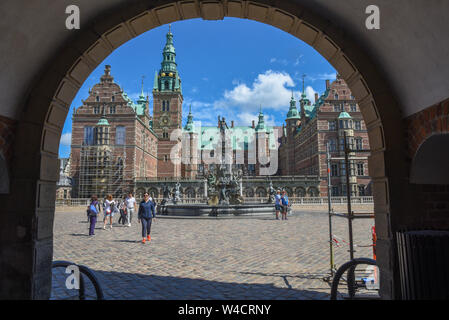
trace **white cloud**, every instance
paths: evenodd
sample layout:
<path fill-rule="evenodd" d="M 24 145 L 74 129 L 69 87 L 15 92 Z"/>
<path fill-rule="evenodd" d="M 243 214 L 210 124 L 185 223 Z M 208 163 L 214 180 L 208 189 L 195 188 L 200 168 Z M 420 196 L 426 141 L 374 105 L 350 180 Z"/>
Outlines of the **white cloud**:
<path fill-rule="evenodd" d="M 258 113 L 261 106 L 265 116 L 265 124 L 272 126 L 283 121 L 288 111 L 292 94 L 291 88 L 295 86 L 293 79 L 288 73 L 269 70 L 264 73 L 258 75 L 250 86 L 237 80 L 233 81 L 233 88 L 224 92 L 222 98 L 210 103 L 186 98 L 184 104 L 184 117 L 186 117 L 189 109 L 189 105 L 192 105 L 192 112 L 194 116 L 194 121 L 200 121 L 205 125 L 216 125 L 218 115 L 224 117 L 228 120 L 235 120 L 237 125 L 251 125 L 252 120 L 258 121 Z M 316 91 L 315 91 L 312 86 L 307 86 L 305 91 L 308 99 L 314 104 Z M 301 91 L 294 91 L 293 93 L 296 101 L 300 99 Z M 297 108 L 299 109 L 299 103 L 297 101 Z"/>
<path fill-rule="evenodd" d="M 61 136 L 60 144 L 66 146 L 70 146 L 71 144 L 71 139 L 72 133 L 70 132 L 71 133 L 66 133 Z"/>
<path fill-rule="evenodd" d="M 305 92 L 308 100 L 309 99 L 313 104 L 315 101 L 315 93 L 317 93 L 311 86 L 307 86 L 305 90 Z"/>
<path fill-rule="evenodd" d="M 264 73 L 258 75 L 251 86 L 248 86 L 244 83 L 238 84 L 231 90 L 227 90 L 225 91 L 222 99 L 214 102 L 214 109 L 220 109 L 232 107 L 238 107 L 245 110 L 252 111 L 258 110 L 260 106 L 271 109 L 279 110 L 285 108 L 288 104 L 291 97 L 291 90 L 286 87 L 293 87 L 295 84 L 290 75 L 284 72 L 277 72 L 269 70 Z"/>
<path fill-rule="evenodd" d="M 248 126 L 252 125 L 252 121 L 254 120 L 256 125 L 258 123 L 258 119 L 259 113 L 242 112 L 242 113 L 237 114 L 237 124 L 239 125 Z M 264 116 L 264 120 L 266 125 L 271 126 L 275 126 L 276 124 L 274 117 L 265 113 Z"/>
<path fill-rule="evenodd" d="M 316 81 L 331 80 L 331 81 L 336 79 L 337 74 L 335 73 L 320 73 L 322 74 L 311 75 L 313 76 L 308 76 L 307 79 L 313 82 Z"/>

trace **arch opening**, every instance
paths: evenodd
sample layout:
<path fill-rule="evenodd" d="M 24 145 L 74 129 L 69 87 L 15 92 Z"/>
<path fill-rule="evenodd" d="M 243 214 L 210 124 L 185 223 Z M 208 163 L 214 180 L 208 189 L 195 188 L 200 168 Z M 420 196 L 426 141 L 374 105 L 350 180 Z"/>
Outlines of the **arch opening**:
<path fill-rule="evenodd" d="M 37 132 L 35 149 L 28 152 L 37 155 L 25 162 L 18 162 L 13 169 L 14 178 L 25 178 L 27 173 L 38 182 L 39 190 L 50 189 L 47 195 L 37 194 L 42 200 L 38 205 L 38 209 L 54 214 L 52 187 L 56 181 L 52 170 L 55 163 L 60 132 L 72 100 L 80 86 L 96 66 L 111 52 L 125 42 L 146 31 L 163 24 L 183 19 L 200 17 L 209 20 L 218 20 L 226 16 L 245 18 L 269 24 L 287 32 L 311 45 L 330 62 L 347 82 L 354 96 L 358 98 L 361 111 L 366 121 L 372 149 L 370 164 L 375 161 L 377 168 L 373 175 L 379 182 L 374 184 L 375 204 L 380 213 L 389 214 L 387 179 L 388 173 L 385 167 L 384 151 L 394 139 L 385 140 L 385 128 L 381 120 L 382 113 L 391 115 L 387 129 L 391 130 L 400 120 L 395 112 L 385 112 L 382 106 L 389 99 L 388 108 L 392 109 L 391 97 L 385 94 L 386 90 L 379 84 L 382 77 L 377 72 L 370 73 L 373 65 L 370 59 L 348 39 L 343 39 L 338 36 L 340 30 L 323 19 L 299 6 L 285 7 L 281 5 L 275 7 L 267 5 L 264 1 L 254 1 L 253 5 L 242 1 L 199 3 L 191 3 L 187 1 L 168 1 L 164 6 L 142 10 L 125 21 L 120 17 L 115 17 L 107 22 L 113 27 L 99 33 L 102 35 L 93 38 L 86 35 L 91 31 L 81 31 L 80 39 L 84 39 L 77 50 L 83 54 L 67 54 L 67 50 L 60 55 L 57 74 L 50 72 L 41 78 L 53 80 L 45 82 L 45 86 L 37 85 L 31 95 L 38 98 L 39 108 L 35 111 L 24 114 L 20 124 L 23 130 Z M 24 137 L 18 137 L 15 151 L 18 155 L 24 150 L 26 145 Z M 33 235 L 37 240 L 48 241 L 52 236 L 51 230 L 44 236 Z M 48 289 L 31 294 L 44 297 L 48 295 Z M 40 269 L 48 272 L 48 262 L 44 258 L 47 268 Z M 51 219 L 39 223 L 52 224 Z M 26 167 L 31 161 L 35 164 L 30 168 Z M 247 190 L 250 196 L 254 194 L 254 190 Z M 26 207 L 28 211 L 36 208 Z M 377 93 L 369 89 L 374 87 Z M 36 123 L 40 128 L 35 128 Z"/>

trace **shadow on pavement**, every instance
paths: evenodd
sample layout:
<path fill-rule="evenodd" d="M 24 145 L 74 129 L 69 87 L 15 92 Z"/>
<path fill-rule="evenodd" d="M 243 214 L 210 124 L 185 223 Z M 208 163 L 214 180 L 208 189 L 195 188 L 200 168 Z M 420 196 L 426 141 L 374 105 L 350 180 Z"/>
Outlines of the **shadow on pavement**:
<path fill-rule="evenodd" d="M 327 293 L 310 290 L 301 290 L 293 289 L 287 283 L 287 288 L 280 288 L 270 284 L 224 282 L 168 276 L 150 275 L 131 273 L 93 270 L 101 284 L 104 293 L 105 299 L 120 300 L 220 300 L 323 300 L 330 299 Z M 65 288 L 65 281 L 67 276 L 61 271 L 59 275 L 54 272 L 53 277 L 52 299 L 67 299 L 71 296 L 77 296 L 74 292 Z M 92 283 L 86 283 L 86 291 L 88 299 L 93 299 L 95 296 Z"/>

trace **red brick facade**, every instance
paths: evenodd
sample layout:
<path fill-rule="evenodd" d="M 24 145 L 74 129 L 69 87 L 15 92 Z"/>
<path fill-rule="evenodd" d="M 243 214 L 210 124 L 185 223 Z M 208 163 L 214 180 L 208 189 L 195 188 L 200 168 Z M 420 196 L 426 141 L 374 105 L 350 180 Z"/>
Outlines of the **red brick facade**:
<path fill-rule="evenodd" d="M 106 66 L 105 74 L 101 78 L 101 82 L 97 84 L 90 90 L 88 98 L 83 101 L 83 105 L 74 111 L 72 122 L 72 155 L 71 175 L 74 179 L 73 192 L 73 197 L 88 197 L 90 193 L 111 193 L 120 194 L 134 188 L 134 182 L 137 177 L 157 177 L 157 137 L 150 127 L 151 118 L 148 111 L 148 100 L 141 96 L 135 105 L 115 82 L 110 74 L 110 67 Z M 95 190 L 95 185 L 116 184 Z M 107 161 L 108 166 L 102 167 L 100 166 Z"/>
<path fill-rule="evenodd" d="M 349 88 L 343 79 L 337 75 L 337 79 L 332 84 L 326 83 L 326 91 L 321 97 L 315 96 L 315 105 L 304 97 L 300 101 L 305 110 L 301 112 L 300 121 L 289 119 L 285 120 L 287 124 L 280 149 L 280 174 L 285 175 L 303 175 L 318 176 L 321 182 L 319 192 L 320 196 L 327 196 L 327 174 L 326 145 L 329 141 L 333 143 L 331 150 L 331 157 L 342 156 L 341 149 L 343 145 L 342 134 L 344 130 L 351 136 L 355 149 L 366 150 L 370 149 L 367 129 L 358 105 Z M 354 189 L 352 194 L 358 196 L 371 195 L 371 179 L 368 175 L 368 153 L 354 152 L 352 156 L 363 159 L 354 160 L 353 165 L 352 183 Z M 331 162 L 335 167 L 331 172 L 331 178 L 332 192 L 334 196 L 346 195 L 344 168 L 341 163 Z M 347 119 L 349 127 L 343 130 L 341 126 L 339 116 L 346 112 L 350 118 Z M 311 191 L 309 196 L 318 196 Z"/>

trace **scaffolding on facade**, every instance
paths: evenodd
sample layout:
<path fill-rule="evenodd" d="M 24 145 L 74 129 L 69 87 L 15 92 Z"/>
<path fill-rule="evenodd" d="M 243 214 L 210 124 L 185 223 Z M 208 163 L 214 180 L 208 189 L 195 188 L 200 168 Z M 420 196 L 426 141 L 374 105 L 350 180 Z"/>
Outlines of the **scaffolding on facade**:
<path fill-rule="evenodd" d="M 339 239 L 344 242 L 349 246 L 349 261 L 354 261 L 354 256 L 356 251 L 353 247 L 373 247 L 373 255 L 375 260 L 375 230 L 373 227 L 373 243 L 369 245 L 357 245 L 354 243 L 353 230 L 353 221 L 357 219 L 375 219 L 374 212 L 354 212 L 352 209 L 352 199 L 354 191 L 351 185 L 351 168 L 353 165 L 352 160 L 363 160 L 368 158 L 350 155 L 355 152 L 359 153 L 370 153 L 370 150 L 353 150 L 353 143 L 349 143 L 348 138 L 345 131 L 344 136 L 344 156 L 336 157 L 331 157 L 329 143 L 327 146 L 326 159 L 327 157 L 328 187 L 328 208 L 329 230 L 329 238 L 330 276 L 324 279 L 330 282 L 337 272 L 337 268 L 334 257 L 334 242 L 339 242 L 336 236 L 333 232 L 332 223 L 332 217 L 346 218 L 348 223 L 348 232 L 349 242 Z M 347 213 L 338 213 L 334 211 L 332 204 L 331 192 L 332 188 L 331 179 L 331 161 L 344 161 L 345 167 L 346 189 L 347 209 Z M 358 288 L 365 288 L 368 275 L 364 274 L 357 277 L 355 267 L 351 267 L 348 272 L 346 281 L 348 284 L 348 295 L 351 300 L 354 296 Z M 378 285 L 377 278 L 377 270 L 375 278 Z M 360 278 L 362 283 L 359 282 Z"/>
<path fill-rule="evenodd" d="M 99 145 L 95 146 L 82 146 L 80 153 L 80 161 L 78 185 L 78 198 L 89 198 L 94 194 L 103 199 L 106 195 L 111 194 L 115 198 L 122 197 L 124 193 L 129 192 L 133 187 L 133 170 L 132 166 L 126 166 L 126 160 L 127 156 L 125 146 L 120 151 L 107 145 Z"/>

